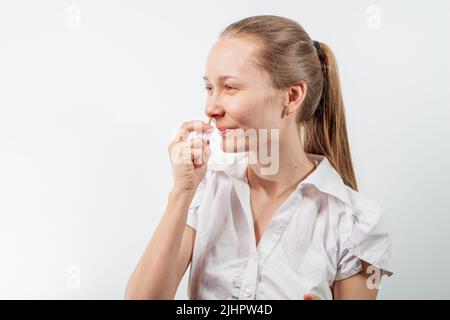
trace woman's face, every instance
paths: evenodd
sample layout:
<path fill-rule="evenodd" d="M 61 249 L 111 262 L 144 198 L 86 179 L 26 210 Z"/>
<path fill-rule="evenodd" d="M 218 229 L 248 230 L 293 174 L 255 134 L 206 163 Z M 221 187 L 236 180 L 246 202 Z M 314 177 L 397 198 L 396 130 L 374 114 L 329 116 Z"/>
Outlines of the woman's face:
<path fill-rule="evenodd" d="M 204 79 L 207 96 L 205 111 L 208 117 L 214 117 L 217 129 L 234 128 L 226 134 L 221 132 L 222 142 L 221 146 L 224 152 L 240 152 L 249 150 L 249 140 L 246 133 L 253 132 L 257 134 L 267 128 L 267 140 L 270 144 L 271 129 L 281 129 L 281 115 L 283 108 L 283 96 L 281 92 L 272 88 L 267 74 L 255 66 L 255 55 L 259 45 L 254 41 L 236 38 L 225 37 L 219 39 L 210 50 L 207 60 Z"/>

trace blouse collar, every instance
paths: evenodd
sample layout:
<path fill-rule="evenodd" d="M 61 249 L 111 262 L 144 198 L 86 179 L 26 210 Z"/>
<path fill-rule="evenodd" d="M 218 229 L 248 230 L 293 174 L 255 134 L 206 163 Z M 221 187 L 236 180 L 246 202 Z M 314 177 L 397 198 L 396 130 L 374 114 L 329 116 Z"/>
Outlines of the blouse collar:
<path fill-rule="evenodd" d="M 306 178 L 299 183 L 296 189 L 299 190 L 304 186 L 309 184 L 314 186 L 319 190 L 335 197 L 351 206 L 351 202 L 348 188 L 344 183 L 341 176 L 339 174 L 335 169 L 326 156 L 316 154 L 306 153 L 307 157 L 312 161 L 317 160 L 318 164 L 314 171 L 309 174 Z M 229 176 L 245 182 L 247 182 L 246 171 L 248 164 L 248 152 L 241 152 L 233 154 L 232 158 L 227 161 L 208 163 L 208 167 L 212 170 L 225 172 Z"/>

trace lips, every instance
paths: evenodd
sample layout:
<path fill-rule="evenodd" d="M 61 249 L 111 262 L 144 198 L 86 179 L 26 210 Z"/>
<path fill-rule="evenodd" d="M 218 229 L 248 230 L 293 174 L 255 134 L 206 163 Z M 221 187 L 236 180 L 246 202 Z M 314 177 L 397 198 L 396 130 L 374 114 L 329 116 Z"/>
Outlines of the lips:
<path fill-rule="evenodd" d="M 238 128 L 236 127 L 229 127 L 231 128 L 223 127 L 218 127 L 218 129 L 221 134 L 225 134 L 233 130 Z"/>

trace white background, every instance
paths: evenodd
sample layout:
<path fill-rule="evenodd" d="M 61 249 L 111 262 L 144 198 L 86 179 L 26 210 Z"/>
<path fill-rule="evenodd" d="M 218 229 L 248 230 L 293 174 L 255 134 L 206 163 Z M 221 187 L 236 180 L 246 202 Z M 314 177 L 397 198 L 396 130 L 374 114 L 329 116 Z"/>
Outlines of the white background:
<path fill-rule="evenodd" d="M 165 207 L 172 181 L 167 145 L 182 121 L 206 118 L 203 112 L 205 97 L 202 79 L 207 53 L 222 29 L 232 22 L 251 15 L 270 14 L 285 16 L 300 22 L 313 38 L 326 43 L 334 50 L 340 67 L 350 144 L 360 190 L 378 202 L 390 217 L 393 245 L 393 277 L 383 280 L 379 299 L 450 298 L 450 279 L 447 274 L 450 261 L 449 126 L 449 48 L 446 31 L 450 29 L 449 1 L 234 1 L 43 1 L 0 0 L 0 298 L 121 299 L 129 276 L 143 251 Z M 186 298 L 187 274 L 177 293 L 177 298 Z"/>

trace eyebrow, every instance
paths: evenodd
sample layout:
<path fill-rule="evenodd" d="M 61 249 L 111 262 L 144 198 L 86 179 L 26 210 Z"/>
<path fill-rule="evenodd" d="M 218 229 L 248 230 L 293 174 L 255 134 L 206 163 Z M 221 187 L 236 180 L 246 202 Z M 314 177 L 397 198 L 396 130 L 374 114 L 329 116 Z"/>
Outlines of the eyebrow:
<path fill-rule="evenodd" d="M 223 76 L 219 76 L 218 79 L 221 80 L 225 80 L 229 78 L 239 79 L 237 77 L 230 75 L 221 75 Z M 205 80 L 209 81 L 209 79 L 205 76 L 203 76 L 203 80 Z"/>

